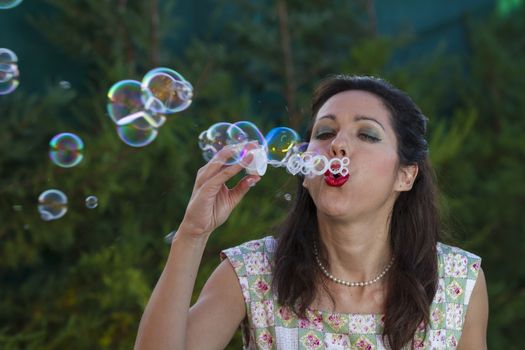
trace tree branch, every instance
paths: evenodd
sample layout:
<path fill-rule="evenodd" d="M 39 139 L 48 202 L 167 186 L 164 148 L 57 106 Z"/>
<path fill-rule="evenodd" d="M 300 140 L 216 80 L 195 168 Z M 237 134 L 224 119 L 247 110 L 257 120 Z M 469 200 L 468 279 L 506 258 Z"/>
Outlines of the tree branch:
<path fill-rule="evenodd" d="M 288 24 L 288 17 L 286 5 L 286 0 L 277 0 L 277 10 L 281 40 L 281 47 L 284 61 L 285 77 L 285 96 L 287 104 L 287 109 L 289 113 L 289 123 L 292 128 L 296 129 L 300 126 L 300 122 L 296 104 L 296 84 L 294 76 L 294 69 L 291 42 Z"/>

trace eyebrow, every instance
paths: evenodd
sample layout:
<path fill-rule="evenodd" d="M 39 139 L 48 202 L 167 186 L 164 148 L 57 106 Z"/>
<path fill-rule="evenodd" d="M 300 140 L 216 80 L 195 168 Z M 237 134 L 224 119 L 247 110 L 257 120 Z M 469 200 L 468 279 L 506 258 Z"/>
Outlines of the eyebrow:
<path fill-rule="evenodd" d="M 377 120 L 374 118 L 362 115 L 357 115 L 354 117 L 354 121 L 366 120 L 374 122 L 380 125 L 383 130 L 385 130 L 384 126 Z M 329 114 L 321 117 L 317 120 L 319 121 L 323 119 L 329 119 L 334 121 L 338 118 L 333 114 Z"/>

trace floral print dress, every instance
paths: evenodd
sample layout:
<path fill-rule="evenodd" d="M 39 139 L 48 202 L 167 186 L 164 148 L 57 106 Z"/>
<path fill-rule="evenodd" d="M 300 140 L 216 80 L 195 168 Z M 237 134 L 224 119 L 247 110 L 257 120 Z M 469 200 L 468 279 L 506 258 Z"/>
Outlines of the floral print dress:
<path fill-rule="evenodd" d="M 269 236 L 258 240 L 253 240 L 221 252 L 221 259 L 228 259 L 234 268 L 240 284 L 246 306 L 247 316 L 241 324 L 243 337 L 244 349 L 284 349 L 288 350 L 319 349 L 384 350 L 388 349 L 382 341 L 383 321 L 383 314 L 357 314 L 335 313 L 311 309 L 307 309 L 306 318 L 300 319 L 289 309 L 278 304 L 271 287 L 273 257 L 277 243 L 274 237 Z M 417 329 L 415 336 L 414 349 L 456 349 L 461 333 L 470 297 L 479 271 L 481 259 L 477 256 L 456 247 L 437 243 L 439 280 L 438 288 L 431 307 L 430 322 L 427 331 L 427 336 L 424 340 L 424 328 Z"/>

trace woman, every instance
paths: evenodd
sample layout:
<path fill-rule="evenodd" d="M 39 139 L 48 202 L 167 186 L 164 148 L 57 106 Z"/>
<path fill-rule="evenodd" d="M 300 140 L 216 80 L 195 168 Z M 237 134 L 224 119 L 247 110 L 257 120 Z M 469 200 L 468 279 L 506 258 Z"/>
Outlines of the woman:
<path fill-rule="evenodd" d="M 223 349 L 241 324 L 246 349 L 283 349 L 486 349 L 486 330 L 488 315 L 488 301 L 484 276 L 480 266 L 480 258 L 468 252 L 438 242 L 440 232 L 433 173 L 428 161 L 425 117 L 407 95 L 379 78 L 336 76 L 323 81 L 315 92 L 312 105 L 313 125 L 309 134 L 309 149 L 331 158 L 350 158 L 349 175 L 340 178 L 329 173 L 324 176 L 301 178 L 296 201 L 276 240 L 271 236 L 222 251 L 223 260 L 206 283 L 197 302 L 190 309 L 190 300 L 198 268 L 207 239 L 214 229 L 223 223 L 251 186 L 261 179 L 249 174 L 230 190 L 224 184 L 242 169 L 242 165 L 222 166 L 220 162 L 232 156 L 228 149 L 218 152 L 215 162 L 210 162 L 199 170 L 186 214 L 173 241 L 168 261 L 143 315 L 136 344 L 136 349 Z"/>

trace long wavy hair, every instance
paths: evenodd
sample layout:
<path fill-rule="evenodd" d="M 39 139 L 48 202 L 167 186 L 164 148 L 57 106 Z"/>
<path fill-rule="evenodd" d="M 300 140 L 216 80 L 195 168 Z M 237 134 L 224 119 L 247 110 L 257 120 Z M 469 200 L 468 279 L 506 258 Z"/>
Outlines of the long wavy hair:
<path fill-rule="evenodd" d="M 373 77 L 336 75 L 325 79 L 315 90 L 312 101 L 312 121 L 305 138 L 308 143 L 315 117 L 321 107 L 331 97 L 346 90 L 361 90 L 371 93 L 380 98 L 389 112 L 397 140 L 397 153 L 400 166 L 418 164 L 418 174 L 410 191 L 401 192 L 396 200 L 391 213 L 389 232 L 390 242 L 395 261 L 387 277 L 384 319 L 383 341 L 393 350 L 397 350 L 409 343 L 413 345 L 415 333 L 419 326 L 429 324 L 430 306 L 436 292 L 438 280 L 438 269 L 436 245 L 440 238 L 441 222 L 437 204 L 436 176 L 429 163 L 427 142 L 425 138 L 427 119 L 418 107 L 407 94 L 381 79 Z M 314 258 L 314 242 L 321 249 L 320 256 L 326 256 L 319 234 L 316 207 L 309 193 L 302 185 L 303 178 L 299 177 L 297 195 L 288 216 L 277 230 L 278 245 L 276 250 L 273 283 L 280 304 L 288 307 L 304 319 L 306 310 L 316 297 L 316 285 L 326 286 Z"/>

